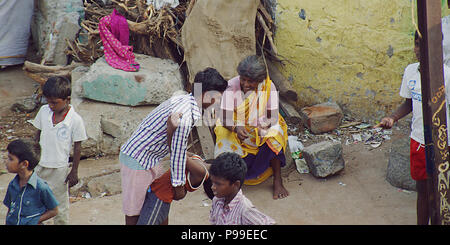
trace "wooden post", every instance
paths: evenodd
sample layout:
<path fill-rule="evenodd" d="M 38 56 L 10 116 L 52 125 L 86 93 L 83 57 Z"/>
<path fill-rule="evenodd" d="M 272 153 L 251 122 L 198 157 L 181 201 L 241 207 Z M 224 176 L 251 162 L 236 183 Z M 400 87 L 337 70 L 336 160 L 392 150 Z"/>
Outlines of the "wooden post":
<path fill-rule="evenodd" d="M 425 146 L 427 165 L 428 182 L 431 186 L 430 201 L 430 210 L 431 224 L 450 224 L 450 208 L 448 200 L 450 195 L 449 180 L 449 153 L 447 141 L 446 107 L 443 68 L 442 32 L 441 23 L 441 1 L 433 0 L 418 0 L 417 3 L 419 30 L 422 36 L 420 44 L 420 66 L 422 93 L 422 100 L 425 142 Z"/>
<path fill-rule="evenodd" d="M 215 159 L 214 158 L 214 150 L 215 144 L 209 127 L 204 125 L 202 126 L 196 126 L 197 132 L 201 146 L 202 150 L 205 160 Z"/>

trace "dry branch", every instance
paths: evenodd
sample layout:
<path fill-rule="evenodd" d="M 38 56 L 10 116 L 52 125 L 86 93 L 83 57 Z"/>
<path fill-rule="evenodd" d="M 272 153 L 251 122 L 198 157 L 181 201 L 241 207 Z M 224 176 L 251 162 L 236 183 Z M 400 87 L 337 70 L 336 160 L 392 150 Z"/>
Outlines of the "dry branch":
<path fill-rule="evenodd" d="M 83 65 L 80 63 L 72 63 L 71 65 L 65 66 L 48 66 L 30 62 L 25 60 L 23 68 L 24 72 L 24 73 L 42 86 L 47 80 L 49 78 L 53 76 L 62 76 L 67 78 L 70 79 L 72 70 L 76 68 L 77 67 Z"/>
<path fill-rule="evenodd" d="M 257 13 L 257 19 L 264 31 L 264 32 L 268 39 L 272 49 L 277 56 L 278 52 L 274 43 L 273 39 L 273 35 L 269 28 L 266 24 L 262 15 L 258 12 Z"/>

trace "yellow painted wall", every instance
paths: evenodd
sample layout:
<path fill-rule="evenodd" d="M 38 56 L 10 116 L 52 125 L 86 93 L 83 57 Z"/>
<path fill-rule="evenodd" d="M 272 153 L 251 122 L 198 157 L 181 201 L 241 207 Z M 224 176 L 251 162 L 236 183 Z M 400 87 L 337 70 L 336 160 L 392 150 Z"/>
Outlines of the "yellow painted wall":
<path fill-rule="evenodd" d="M 282 72 L 292 83 L 299 95 L 298 108 L 328 101 L 335 101 L 347 112 L 358 118 L 371 121 L 378 120 L 387 113 L 391 112 L 402 100 L 398 94 L 404 69 L 409 63 L 416 62 L 413 51 L 414 29 L 411 18 L 411 0 L 333 0 L 277 0 L 276 15 L 276 28 L 275 43 L 280 54 L 290 61 L 285 66 L 279 67 Z M 450 14 L 446 1 L 443 1 L 442 15 L 446 16 Z"/>

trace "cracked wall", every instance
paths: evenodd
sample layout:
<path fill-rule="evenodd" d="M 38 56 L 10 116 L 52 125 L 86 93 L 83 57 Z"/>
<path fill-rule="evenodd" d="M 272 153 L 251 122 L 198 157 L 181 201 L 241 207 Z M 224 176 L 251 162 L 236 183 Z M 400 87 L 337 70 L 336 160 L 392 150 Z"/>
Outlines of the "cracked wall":
<path fill-rule="evenodd" d="M 275 37 L 275 42 L 280 54 L 288 60 L 280 70 L 292 83 L 299 95 L 298 107 L 302 107 L 329 101 L 337 102 L 344 110 L 357 118 L 370 121 L 378 120 L 387 113 L 391 112 L 402 100 L 398 94 L 404 69 L 409 63 L 416 62 L 413 50 L 414 29 L 411 16 L 411 0 L 400 0 L 396 1 L 384 0 L 338 0 L 334 1 L 318 0 L 313 1 L 303 0 L 276 0 L 276 21 L 277 29 Z M 442 1 L 442 17 L 450 14 L 446 1 Z"/>

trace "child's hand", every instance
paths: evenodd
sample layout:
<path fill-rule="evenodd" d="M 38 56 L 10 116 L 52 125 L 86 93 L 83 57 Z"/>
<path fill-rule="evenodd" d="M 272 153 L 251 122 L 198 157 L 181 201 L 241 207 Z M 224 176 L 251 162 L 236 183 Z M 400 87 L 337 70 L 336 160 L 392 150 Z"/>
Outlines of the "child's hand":
<path fill-rule="evenodd" d="M 380 127 L 388 129 L 392 128 L 395 122 L 395 119 L 391 117 L 385 117 L 381 119 L 380 123 L 378 123 L 378 124 L 373 127 L 376 128 Z"/>
<path fill-rule="evenodd" d="M 184 198 L 187 192 L 187 191 L 182 184 L 181 186 L 173 187 L 174 191 L 173 201 L 174 200 L 180 200 Z"/>
<path fill-rule="evenodd" d="M 70 188 L 78 183 L 79 181 L 78 177 L 76 172 L 72 171 L 71 171 L 67 177 L 65 181 L 66 184 L 68 181 L 69 188 Z"/>

